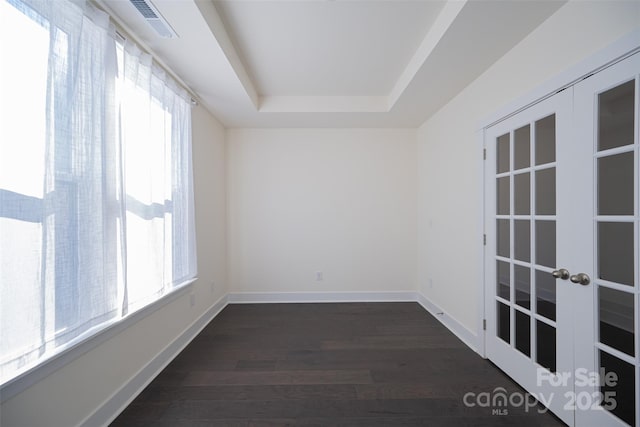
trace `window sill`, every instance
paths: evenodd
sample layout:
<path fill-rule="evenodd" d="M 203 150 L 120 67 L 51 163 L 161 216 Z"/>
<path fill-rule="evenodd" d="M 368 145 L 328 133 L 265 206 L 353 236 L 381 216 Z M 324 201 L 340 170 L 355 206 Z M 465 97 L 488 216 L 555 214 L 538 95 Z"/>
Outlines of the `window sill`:
<path fill-rule="evenodd" d="M 81 337 L 74 343 L 29 369 L 21 373 L 0 386 L 0 404 L 8 400 L 41 381 L 53 373 L 79 357 L 97 347 L 161 308 L 183 296 L 197 279 L 197 277 L 181 284 L 159 299 L 121 319 L 116 319 L 97 330 L 87 332 L 87 336 Z"/>

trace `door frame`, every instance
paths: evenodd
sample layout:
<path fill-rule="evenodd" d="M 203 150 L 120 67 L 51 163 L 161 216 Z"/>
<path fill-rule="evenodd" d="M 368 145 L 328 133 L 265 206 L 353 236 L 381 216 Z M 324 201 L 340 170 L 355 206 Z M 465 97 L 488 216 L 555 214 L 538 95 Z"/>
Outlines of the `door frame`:
<path fill-rule="evenodd" d="M 478 190 L 482 196 L 481 214 L 479 218 L 479 225 L 478 248 L 480 255 L 479 259 L 482 278 L 477 303 L 478 310 L 477 325 L 478 346 L 477 351 L 483 358 L 487 358 L 486 349 L 487 332 L 486 328 L 487 308 L 485 302 L 486 291 L 493 291 L 493 284 L 486 283 L 485 277 L 486 237 L 487 230 L 485 229 L 487 193 L 485 188 L 486 160 L 486 130 L 490 127 L 546 99 L 567 88 L 572 86 L 591 75 L 627 58 L 640 51 L 640 28 L 622 37 L 608 46 L 596 52 L 557 76 L 547 81 L 534 89 L 529 93 L 513 101 L 478 122 L 475 133 L 479 153 L 478 157 L 480 164 L 478 176 Z"/>
<path fill-rule="evenodd" d="M 487 217 L 486 212 L 487 203 L 493 200 L 492 195 L 487 194 L 486 173 L 496 166 L 487 164 L 487 130 L 491 127 L 547 99 L 568 88 L 572 88 L 576 84 L 588 77 L 640 52 L 640 28 L 621 38 L 605 48 L 591 55 L 576 65 L 559 75 L 539 86 L 528 94 L 510 103 L 482 120 L 476 130 L 476 138 L 481 152 L 478 184 L 482 195 L 480 235 L 478 240 L 479 244 L 482 279 L 477 303 L 478 309 L 478 352 L 482 357 L 487 358 L 487 342 L 489 338 L 487 324 L 488 310 L 494 309 L 486 305 L 488 291 L 494 293 L 495 284 L 487 281 L 486 259 L 493 254 L 487 254 L 487 235 L 488 231 L 485 227 Z"/>

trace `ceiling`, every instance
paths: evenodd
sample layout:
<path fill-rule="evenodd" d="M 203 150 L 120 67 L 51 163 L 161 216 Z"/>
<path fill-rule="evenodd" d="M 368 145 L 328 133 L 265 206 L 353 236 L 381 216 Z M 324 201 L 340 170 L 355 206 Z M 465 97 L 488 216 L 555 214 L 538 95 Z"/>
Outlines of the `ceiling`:
<path fill-rule="evenodd" d="M 162 38 L 151 28 L 128 0 L 97 0 L 100 4 L 180 77 L 202 103 L 227 127 L 417 127 L 563 5 L 565 1 L 445 0 L 149 0 L 179 36 L 172 39 Z"/>

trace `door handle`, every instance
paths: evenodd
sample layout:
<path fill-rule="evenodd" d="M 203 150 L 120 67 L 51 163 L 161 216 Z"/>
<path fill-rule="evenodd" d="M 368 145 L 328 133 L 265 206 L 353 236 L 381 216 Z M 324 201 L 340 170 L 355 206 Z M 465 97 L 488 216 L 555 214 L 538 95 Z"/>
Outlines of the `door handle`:
<path fill-rule="evenodd" d="M 567 269 L 561 268 L 561 269 L 552 271 L 552 274 L 554 278 L 559 279 L 566 280 L 570 278 L 570 273 Z"/>
<path fill-rule="evenodd" d="M 579 274 L 570 276 L 570 280 L 571 282 L 585 286 L 589 284 L 590 282 L 590 278 L 587 274 L 583 273 L 579 273 Z"/>

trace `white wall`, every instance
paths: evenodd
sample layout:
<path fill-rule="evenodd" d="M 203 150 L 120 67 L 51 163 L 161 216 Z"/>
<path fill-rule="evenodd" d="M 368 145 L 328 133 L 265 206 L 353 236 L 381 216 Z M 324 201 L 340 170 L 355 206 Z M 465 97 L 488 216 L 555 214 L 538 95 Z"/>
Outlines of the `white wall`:
<path fill-rule="evenodd" d="M 640 2 L 592 1 L 572 1 L 563 7 L 433 116 L 419 129 L 418 140 L 418 288 L 426 297 L 467 328 L 475 332 L 478 326 L 478 311 L 477 304 L 482 284 L 482 253 L 480 245 L 482 205 L 481 160 L 475 132 L 480 120 L 562 72 L 640 25 Z"/>
<path fill-rule="evenodd" d="M 200 278 L 193 288 L 197 301 L 192 308 L 187 293 L 1 405 L 1 426 L 73 426 L 86 419 L 228 291 L 236 292 L 367 291 L 421 290 L 426 297 L 467 328 L 476 330 L 477 303 L 482 277 L 479 242 L 481 206 L 480 162 L 475 130 L 480 119 L 640 25 L 640 2 L 608 2 L 570 2 L 417 130 L 341 129 L 233 130 L 226 133 L 219 123 L 201 108 L 194 109 L 194 160 L 196 176 L 196 206 Z M 322 283 L 315 280 L 316 270 L 325 273 Z M 228 166 L 229 183 L 224 180 Z"/>
<path fill-rule="evenodd" d="M 48 377 L 2 404 L 0 411 L 0 423 L 3 427 L 24 426 L 68 427 L 77 425 L 89 416 L 122 387 L 227 292 L 226 227 L 226 182 L 224 129 L 210 114 L 201 108 L 194 108 L 193 113 L 193 143 L 195 178 L 195 194 L 198 248 L 199 278 L 191 290 L 196 295 L 196 304 L 191 308 L 188 293 L 166 305 L 119 334 L 71 362 Z M 215 282 L 215 291 L 211 287 L 211 282 Z"/>
<path fill-rule="evenodd" d="M 415 290 L 416 167 L 415 158 L 416 130 L 344 129 L 243 129 L 227 131 L 229 154 L 229 232 L 230 280 L 231 292 L 299 292 L 386 291 Z M 315 273 L 323 271 L 324 281 L 317 282 Z"/>

